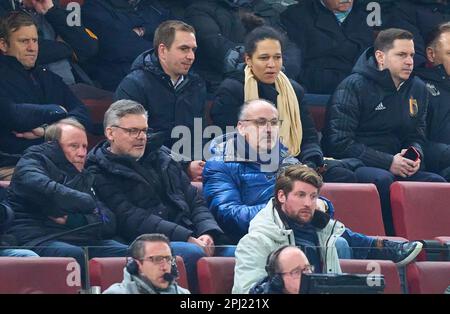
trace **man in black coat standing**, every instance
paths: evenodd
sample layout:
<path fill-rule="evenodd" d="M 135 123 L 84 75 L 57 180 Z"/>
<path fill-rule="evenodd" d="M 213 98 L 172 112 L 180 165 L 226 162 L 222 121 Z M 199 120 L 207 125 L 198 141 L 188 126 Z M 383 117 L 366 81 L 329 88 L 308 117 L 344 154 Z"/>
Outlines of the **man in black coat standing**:
<path fill-rule="evenodd" d="M 444 178 L 437 174 L 421 171 L 421 162 L 424 158 L 423 147 L 425 140 L 425 123 L 428 101 L 427 89 L 423 81 L 411 75 L 413 68 L 414 47 L 413 36 L 410 32 L 400 29 L 389 29 L 380 32 L 372 48 L 365 51 L 360 57 L 351 74 L 338 86 L 329 103 L 322 145 L 326 154 L 339 158 L 359 158 L 366 167 L 358 168 L 355 172 L 359 182 L 374 183 L 379 191 L 386 233 L 391 236 L 394 232 L 390 208 L 390 185 L 395 181 L 422 181 L 445 182 Z M 408 151 L 417 155 L 405 154 Z"/>
<path fill-rule="evenodd" d="M 129 242 L 143 233 L 163 233 L 171 240 L 174 253 L 183 257 L 187 271 L 190 289 L 196 292 L 196 263 L 199 258 L 216 254 L 225 255 L 234 255 L 234 247 L 222 252 L 215 251 L 215 245 L 220 243 L 223 233 L 203 200 L 179 164 L 172 159 L 170 150 L 161 146 L 161 141 L 156 134 L 149 139 L 148 134 L 148 122 L 147 113 L 143 106 L 131 100 L 119 100 L 111 105 L 105 114 L 104 125 L 107 142 L 100 143 L 90 153 L 88 159 L 88 169 L 95 174 L 96 180 L 95 186 L 99 197 L 117 214 L 119 234 Z"/>
<path fill-rule="evenodd" d="M 42 143 L 46 126 L 66 117 L 74 117 L 86 127 L 90 128 L 90 118 L 86 107 L 70 90 L 60 77 L 43 67 L 35 65 L 38 55 L 38 42 L 37 27 L 30 16 L 24 13 L 12 12 L 1 20 L 0 27 L 0 79 L 0 151 L 10 154 L 21 154 L 29 146 Z M 10 180 L 14 168 L 15 162 L 0 164 L 0 180 Z"/>
<path fill-rule="evenodd" d="M 85 251 L 83 247 L 88 247 L 89 257 L 127 256 L 127 246 L 114 240 L 110 240 L 115 234 L 115 218 L 111 211 L 98 201 L 93 190 L 94 176 L 84 170 L 84 166 L 87 154 L 87 137 L 84 127 L 77 121 L 73 119 L 63 119 L 47 128 L 46 135 L 48 142 L 28 148 L 18 163 L 9 188 L 7 203 L 15 212 L 15 218 L 7 232 L 15 236 L 19 245 L 30 247 L 41 256 L 50 257 L 54 256 L 75 258 L 80 266 L 83 280 L 85 276 Z"/>
<path fill-rule="evenodd" d="M 426 44 L 426 53 L 428 61 L 432 66 L 428 68 L 425 64 L 421 67 L 416 69 L 416 74 L 422 78 L 426 83 L 430 93 L 430 101 L 427 116 L 427 138 L 429 141 L 425 149 L 427 157 L 426 162 L 427 168 L 431 171 L 439 173 L 449 181 L 450 179 L 450 21 L 437 26 L 430 34 Z"/>

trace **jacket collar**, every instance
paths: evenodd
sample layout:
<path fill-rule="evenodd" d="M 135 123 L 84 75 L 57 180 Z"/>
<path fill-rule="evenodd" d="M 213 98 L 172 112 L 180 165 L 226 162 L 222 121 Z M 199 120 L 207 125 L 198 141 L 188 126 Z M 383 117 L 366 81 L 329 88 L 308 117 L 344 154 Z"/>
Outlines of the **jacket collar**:
<path fill-rule="evenodd" d="M 4 64 L 14 69 L 15 70 L 22 72 L 26 72 L 30 71 L 33 72 L 41 67 L 37 66 L 36 66 L 28 70 L 18 61 L 16 57 L 12 56 L 4 55 L 0 53 L 0 63 L 3 64 Z"/>
<path fill-rule="evenodd" d="M 440 65 L 434 66 L 429 68 L 424 65 L 416 69 L 415 68 L 415 73 L 419 76 L 424 80 L 429 81 L 433 81 L 437 83 L 441 86 L 445 88 L 446 90 L 450 90 L 450 75 L 446 73 L 445 67 L 441 64 Z"/>
<path fill-rule="evenodd" d="M 66 157 L 58 142 L 46 142 L 38 145 L 34 145 L 30 147 L 25 150 L 24 155 L 28 153 L 34 153 L 41 154 L 45 156 L 53 162 L 58 168 L 75 173 L 75 174 L 80 173 L 75 167 Z"/>

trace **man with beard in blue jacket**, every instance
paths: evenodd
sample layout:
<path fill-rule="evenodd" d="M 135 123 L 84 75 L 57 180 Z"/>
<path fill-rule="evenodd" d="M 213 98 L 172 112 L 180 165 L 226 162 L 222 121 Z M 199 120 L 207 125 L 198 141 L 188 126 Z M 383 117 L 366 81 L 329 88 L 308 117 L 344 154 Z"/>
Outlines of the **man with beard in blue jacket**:
<path fill-rule="evenodd" d="M 428 103 L 427 89 L 423 81 L 411 75 L 414 63 L 413 59 L 415 54 L 413 36 L 409 31 L 392 28 L 380 32 L 374 44 L 374 48 L 370 48 L 361 55 L 351 74 L 338 87 L 329 102 L 322 146 L 327 155 L 337 158 L 356 158 L 361 160 L 367 167 L 360 167 L 355 172 L 359 182 L 374 183 L 379 191 L 385 228 L 388 235 L 394 234 L 390 205 L 390 185 L 395 181 L 445 182 L 444 178 L 436 174 L 423 171 L 422 162 L 424 158 L 423 147 L 425 140 L 426 115 Z M 408 149 L 416 155 L 405 155 Z"/>

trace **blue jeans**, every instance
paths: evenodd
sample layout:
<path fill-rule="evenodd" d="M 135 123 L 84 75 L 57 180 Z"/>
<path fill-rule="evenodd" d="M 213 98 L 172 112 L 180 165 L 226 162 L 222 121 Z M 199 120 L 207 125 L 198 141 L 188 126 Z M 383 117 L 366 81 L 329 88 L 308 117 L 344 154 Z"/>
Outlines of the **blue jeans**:
<path fill-rule="evenodd" d="M 383 220 L 386 234 L 391 236 L 395 235 L 395 232 L 392 219 L 390 200 L 390 185 L 396 181 L 408 181 L 431 182 L 447 182 L 444 178 L 437 174 L 423 171 L 419 171 L 407 178 L 396 176 L 389 171 L 380 168 L 368 167 L 360 167 L 355 172 L 358 182 L 363 183 L 374 183 L 376 186 L 380 196 Z"/>
<path fill-rule="evenodd" d="M 192 293 L 198 293 L 197 265 L 197 261 L 201 258 L 206 256 L 204 250 L 196 244 L 185 242 L 171 242 L 171 247 L 175 256 L 180 256 L 183 258 L 187 274 L 189 289 Z M 234 253 L 236 248 L 235 246 L 227 246 L 225 247 L 216 247 L 215 252 L 215 256 L 221 256 L 234 257 Z"/>
<path fill-rule="evenodd" d="M 39 255 L 32 251 L 27 249 L 0 249 L 0 256 L 3 257 L 39 257 Z"/>
<path fill-rule="evenodd" d="M 71 257 L 75 259 L 80 266 L 81 276 L 83 287 L 86 288 L 86 275 L 86 265 L 89 259 L 95 257 L 127 257 L 128 246 L 113 240 L 100 240 L 98 241 L 89 241 L 85 243 L 74 245 L 66 242 L 58 241 L 51 241 L 45 242 L 34 249 L 41 257 Z M 85 255 L 85 246 L 87 249 L 88 256 Z"/>
<path fill-rule="evenodd" d="M 373 244 L 375 238 L 367 236 L 363 234 L 354 232 L 347 228 L 341 236 L 336 243 L 336 247 L 338 251 L 339 258 L 344 259 L 366 259 Z"/>

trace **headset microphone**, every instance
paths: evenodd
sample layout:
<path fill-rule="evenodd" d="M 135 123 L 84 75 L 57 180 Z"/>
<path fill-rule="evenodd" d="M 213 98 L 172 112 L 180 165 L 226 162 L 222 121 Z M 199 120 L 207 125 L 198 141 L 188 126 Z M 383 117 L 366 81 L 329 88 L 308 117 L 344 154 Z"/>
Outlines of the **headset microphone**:
<path fill-rule="evenodd" d="M 175 276 L 170 273 L 164 273 L 163 278 L 166 281 L 170 283 L 172 283 L 174 281 L 175 277 Z"/>

